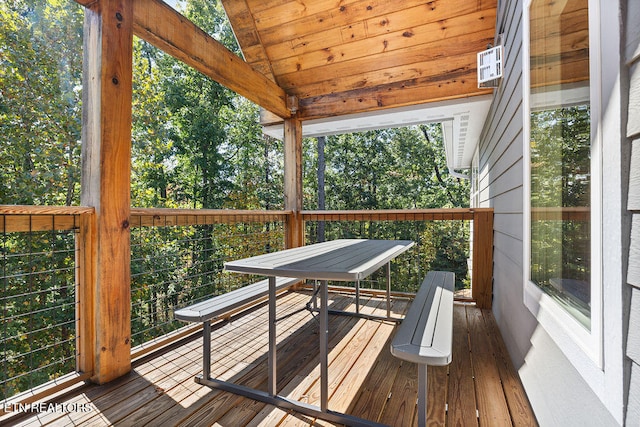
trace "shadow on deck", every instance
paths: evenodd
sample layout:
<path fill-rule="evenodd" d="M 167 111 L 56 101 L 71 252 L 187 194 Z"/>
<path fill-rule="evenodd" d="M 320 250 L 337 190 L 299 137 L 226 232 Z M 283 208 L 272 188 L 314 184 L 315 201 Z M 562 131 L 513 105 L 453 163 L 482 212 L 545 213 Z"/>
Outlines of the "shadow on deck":
<path fill-rule="evenodd" d="M 9 420 L 11 425 L 30 426 L 35 425 L 202 426 L 219 425 L 224 426 L 333 425 L 324 421 L 311 419 L 301 414 L 287 412 L 259 402 L 198 385 L 192 377 L 201 373 L 201 336 L 177 344 L 134 361 L 132 373 L 109 384 L 83 386 L 57 399 L 57 410 L 22 415 L 20 419 Z M 489 425 L 493 426 L 536 425 L 535 418 L 518 377 L 510 361 L 491 311 L 478 309 L 472 304 L 455 303 L 453 362 L 447 367 L 430 367 L 428 405 L 429 425 Z M 390 355 L 389 347 L 395 327 L 394 323 L 331 315 L 329 351 L 329 408 L 393 426 L 416 426 L 417 365 L 401 361 Z M 278 389 L 280 394 L 313 404 L 319 401 L 319 376 L 317 322 L 307 310 L 299 311 L 308 300 L 308 294 L 300 291 L 283 294 L 278 301 L 278 316 L 283 319 L 278 322 Z M 267 307 L 262 305 L 229 321 L 215 325 L 212 337 L 212 376 L 267 391 Z M 361 312 L 386 315 L 386 306 L 382 299 L 362 297 Z M 333 308 L 347 309 L 354 303 L 353 295 L 332 293 L 330 297 Z M 393 315 L 403 315 L 408 305 L 408 300 L 396 298 L 393 303 Z"/>

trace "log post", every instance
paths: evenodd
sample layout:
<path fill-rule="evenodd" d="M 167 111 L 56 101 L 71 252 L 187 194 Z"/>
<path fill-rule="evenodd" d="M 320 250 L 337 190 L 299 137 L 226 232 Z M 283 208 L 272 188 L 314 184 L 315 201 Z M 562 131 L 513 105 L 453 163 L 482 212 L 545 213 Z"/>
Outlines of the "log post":
<path fill-rule="evenodd" d="M 472 280 L 472 296 L 479 308 L 490 309 L 492 304 L 493 264 L 493 209 L 474 209 L 473 228 L 473 251 Z"/>
<path fill-rule="evenodd" d="M 296 118 L 285 119 L 284 126 L 284 205 L 285 210 L 292 210 L 293 214 L 287 222 L 286 228 L 285 239 L 287 248 L 298 247 L 304 245 L 304 223 L 302 219 L 302 210 L 303 206 L 302 191 L 302 124 L 300 120 Z"/>
<path fill-rule="evenodd" d="M 95 208 L 95 230 L 89 238 L 83 240 L 81 252 L 93 254 L 92 265 L 86 265 L 90 272 L 84 278 L 89 277 L 80 305 L 82 325 L 92 325 L 93 331 L 85 331 L 87 338 L 92 339 L 93 361 L 80 357 L 81 369 L 92 369 L 92 380 L 98 383 L 108 382 L 130 371 L 131 327 L 130 292 L 130 233 L 129 229 L 130 201 L 131 112 L 132 90 L 133 2 L 121 0 L 99 0 L 86 9 L 84 39 L 82 160 L 82 181 L 81 204 Z"/>

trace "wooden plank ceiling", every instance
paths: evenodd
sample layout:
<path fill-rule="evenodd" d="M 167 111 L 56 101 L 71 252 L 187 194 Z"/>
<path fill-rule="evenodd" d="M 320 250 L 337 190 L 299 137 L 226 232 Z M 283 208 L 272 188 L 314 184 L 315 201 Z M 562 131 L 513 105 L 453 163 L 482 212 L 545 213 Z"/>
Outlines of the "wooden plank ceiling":
<path fill-rule="evenodd" d="M 224 6 L 247 63 L 283 89 L 287 95 L 297 97 L 299 118 L 303 120 L 364 112 L 491 93 L 477 88 L 476 67 L 476 54 L 495 41 L 496 0 L 395 0 L 221 0 Z"/>

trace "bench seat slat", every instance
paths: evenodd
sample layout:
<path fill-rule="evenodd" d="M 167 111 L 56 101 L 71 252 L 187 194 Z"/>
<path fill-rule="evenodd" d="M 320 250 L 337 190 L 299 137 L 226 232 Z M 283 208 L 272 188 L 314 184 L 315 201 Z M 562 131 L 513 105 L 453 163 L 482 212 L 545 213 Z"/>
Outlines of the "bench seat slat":
<path fill-rule="evenodd" d="M 398 358 L 419 364 L 434 365 L 448 365 L 451 361 L 453 309 L 453 297 L 455 277 L 453 272 L 429 271 L 396 334 L 391 344 L 391 353 Z"/>
<path fill-rule="evenodd" d="M 252 301 L 268 295 L 268 287 L 269 279 L 265 279 L 257 282 L 214 297 L 204 301 L 179 309 L 174 312 L 174 317 L 179 320 L 190 322 L 202 322 L 216 319 L 225 313 L 239 307 Z M 291 286 L 301 280 L 294 278 L 276 277 L 276 291 Z"/>

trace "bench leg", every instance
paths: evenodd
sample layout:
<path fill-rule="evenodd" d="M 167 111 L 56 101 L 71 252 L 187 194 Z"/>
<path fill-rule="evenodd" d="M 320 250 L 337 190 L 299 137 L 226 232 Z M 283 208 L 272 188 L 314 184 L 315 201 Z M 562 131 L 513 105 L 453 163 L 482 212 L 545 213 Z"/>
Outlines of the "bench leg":
<path fill-rule="evenodd" d="M 276 368 L 277 364 L 276 355 L 276 340 L 277 336 L 276 331 L 276 278 L 272 276 L 273 277 L 269 277 L 269 320 L 269 336 L 268 359 L 268 391 L 271 396 L 275 396 L 277 392 Z"/>
<path fill-rule="evenodd" d="M 321 281 L 320 316 L 319 320 L 320 362 L 320 404 L 321 412 L 328 412 L 328 282 L 324 280 Z"/>
<path fill-rule="evenodd" d="M 314 280 L 313 293 L 313 309 L 316 310 L 318 309 L 317 302 L 318 285 L 318 281 L 316 280 Z"/>
<path fill-rule="evenodd" d="M 211 325 L 210 321 L 204 321 L 203 324 L 203 378 L 210 380 L 211 356 Z"/>
<path fill-rule="evenodd" d="M 391 306 L 390 302 L 391 298 L 391 263 L 389 262 L 387 263 L 386 274 L 386 298 L 387 318 L 390 319 L 391 317 Z"/>
<path fill-rule="evenodd" d="M 419 364 L 418 367 L 418 427 L 425 427 L 427 419 L 427 364 Z"/>

